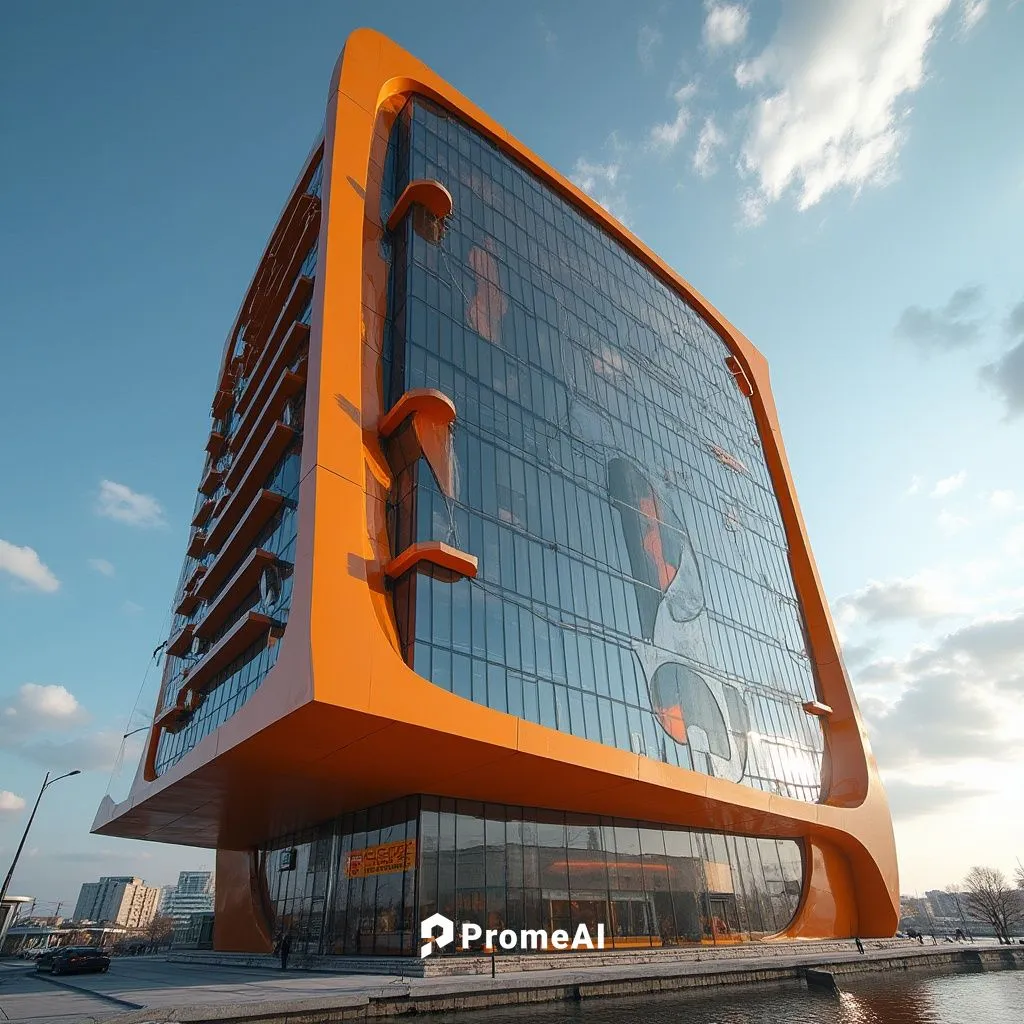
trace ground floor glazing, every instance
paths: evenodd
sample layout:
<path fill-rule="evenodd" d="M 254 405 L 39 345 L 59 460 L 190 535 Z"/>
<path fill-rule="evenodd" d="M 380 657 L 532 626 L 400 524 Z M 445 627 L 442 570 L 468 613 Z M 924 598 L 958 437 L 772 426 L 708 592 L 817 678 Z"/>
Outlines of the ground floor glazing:
<path fill-rule="evenodd" d="M 415 796 L 342 816 L 305 834 L 283 837 L 260 852 L 261 873 L 275 937 L 290 933 L 293 951 L 321 955 L 417 955 L 420 921 L 438 912 L 458 923 L 472 922 L 484 929 L 563 929 L 571 935 L 584 923 L 594 936 L 603 924 L 607 948 L 620 949 L 744 942 L 781 932 L 795 915 L 802 887 L 803 859 L 801 843 L 539 809 L 488 804 L 429 796 Z"/>

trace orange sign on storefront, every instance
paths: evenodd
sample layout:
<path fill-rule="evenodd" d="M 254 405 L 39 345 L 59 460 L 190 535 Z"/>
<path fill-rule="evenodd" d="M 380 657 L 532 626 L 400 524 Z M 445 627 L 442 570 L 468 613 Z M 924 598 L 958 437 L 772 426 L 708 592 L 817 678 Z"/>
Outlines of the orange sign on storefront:
<path fill-rule="evenodd" d="M 416 839 L 382 844 L 351 852 L 346 855 L 345 874 L 346 878 L 356 878 L 405 871 L 414 868 L 416 863 Z"/>

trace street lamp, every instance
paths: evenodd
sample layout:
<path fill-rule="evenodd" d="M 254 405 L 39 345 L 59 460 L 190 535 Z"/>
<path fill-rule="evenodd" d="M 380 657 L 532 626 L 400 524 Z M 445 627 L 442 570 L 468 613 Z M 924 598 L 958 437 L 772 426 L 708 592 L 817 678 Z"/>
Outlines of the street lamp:
<path fill-rule="evenodd" d="M 48 787 L 63 779 L 80 774 L 80 770 L 73 770 L 51 780 L 49 772 L 47 772 L 22 836 L 21 840 L 15 853 L 13 861 L 0 890 L 0 905 L 6 896 L 10 882 L 16 869 L 17 865 L 43 794 Z"/>

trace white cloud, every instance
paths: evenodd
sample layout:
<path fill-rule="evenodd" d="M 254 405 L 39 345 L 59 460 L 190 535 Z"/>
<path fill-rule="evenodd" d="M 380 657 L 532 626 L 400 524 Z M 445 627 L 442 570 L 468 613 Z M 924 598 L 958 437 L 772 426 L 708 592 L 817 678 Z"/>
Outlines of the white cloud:
<path fill-rule="evenodd" d="M 886 779 L 885 788 L 893 817 L 902 820 L 909 820 L 943 811 L 966 800 L 973 800 L 986 794 L 986 790 L 959 785 L 924 783 L 919 783 L 900 778 Z"/>
<path fill-rule="evenodd" d="M 1024 695 L 1024 609 L 1005 615 L 980 617 L 926 645 L 915 648 L 901 659 L 883 658 L 855 674 L 889 683 L 888 697 L 867 697 L 861 701 L 861 708 L 881 767 L 902 770 L 962 762 L 995 762 L 1020 761 L 1024 720 L 1019 702 Z"/>
<path fill-rule="evenodd" d="M 740 197 L 740 225 L 747 227 L 753 227 L 763 223 L 766 217 L 767 202 L 762 194 L 752 189 L 748 189 Z"/>
<path fill-rule="evenodd" d="M 900 578 L 884 581 L 871 581 L 864 587 L 839 599 L 836 605 L 839 615 L 847 622 L 858 620 L 871 624 L 880 625 L 903 621 L 915 622 L 920 624 L 933 622 L 959 613 L 958 605 L 939 579 L 922 574 L 916 577 Z"/>
<path fill-rule="evenodd" d="M 1024 339 L 1002 354 L 996 361 L 981 368 L 979 374 L 983 382 L 998 394 L 1005 404 L 1008 419 L 1012 419 L 1024 413 Z"/>
<path fill-rule="evenodd" d="M 972 31 L 989 10 L 989 0 L 961 0 L 961 16 L 957 34 L 964 38 Z"/>
<path fill-rule="evenodd" d="M 628 225 L 626 198 L 621 189 L 621 168 L 619 163 L 615 162 L 603 164 L 589 161 L 584 158 L 578 158 L 573 168 L 571 179 L 580 189 L 624 224 Z"/>
<path fill-rule="evenodd" d="M 963 470 L 948 477 L 943 478 L 936 482 L 930 494 L 931 497 L 945 497 L 961 488 L 966 479 L 966 471 Z"/>
<path fill-rule="evenodd" d="M 113 577 L 116 571 L 114 565 L 106 559 L 100 558 L 90 558 L 87 563 L 93 570 L 107 577 Z"/>
<path fill-rule="evenodd" d="M 144 611 L 143 606 L 131 600 L 125 600 L 122 605 L 122 609 L 125 613 L 134 615 Z"/>
<path fill-rule="evenodd" d="M 913 305 L 904 309 L 896 327 L 896 334 L 901 338 L 912 342 L 924 351 L 949 351 L 970 346 L 979 340 L 982 321 L 978 314 L 984 290 L 978 285 L 969 285 L 957 289 L 942 308 L 925 308 Z"/>
<path fill-rule="evenodd" d="M 945 536 L 950 537 L 955 535 L 961 532 L 970 525 L 970 521 L 965 517 L 954 514 L 947 510 L 942 510 L 938 516 L 936 522 L 940 530 Z"/>
<path fill-rule="evenodd" d="M 690 104 L 696 93 L 696 83 L 691 82 L 674 91 L 673 98 L 678 107 L 675 118 L 671 121 L 654 125 L 650 130 L 649 136 L 651 145 L 658 149 L 670 151 L 676 147 L 686 133 L 692 118 Z"/>
<path fill-rule="evenodd" d="M 696 173 L 705 178 L 710 177 L 716 170 L 715 159 L 716 151 L 727 141 L 724 133 L 717 125 L 713 117 L 709 116 L 704 121 L 699 136 L 692 163 Z"/>
<path fill-rule="evenodd" d="M 16 695 L 4 702 L 0 709 L 0 742 L 8 732 L 13 738 L 22 739 L 27 733 L 42 729 L 66 727 L 83 721 L 87 715 L 75 696 L 63 685 L 51 684 L 24 683 L 18 690 Z"/>
<path fill-rule="evenodd" d="M 708 1 L 705 5 L 707 11 L 703 29 L 703 37 L 706 46 L 713 51 L 736 45 L 742 42 L 746 36 L 749 20 L 749 11 L 740 4 Z"/>
<path fill-rule="evenodd" d="M 1015 494 L 1012 490 L 993 490 L 987 497 L 987 503 L 993 510 L 999 513 L 1007 513 L 1017 510 L 1018 504 Z"/>
<path fill-rule="evenodd" d="M 904 492 L 904 496 L 910 497 L 916 495 L 920 492 L 922 484 L 922 478 L 918 475 L 913 475 L 907 488 Z"/>
<path fill-rule="evenodd" d="M 1015 526 L 1006 537 L 1004 541 L 1003 547 L 1006 554 L 1012 557 L 1024 557 L 1024 522 Z"/>
<path fill-rule="evenodd" d="M 34 549 L 27 546 L 18 546 L 0 538 L 0 572 L 6 572 L 20 582 L 43 592 L 55 592 L 61 584 L 51 570 L 43 563 Z"/>
<path fill-rule="evenodd" d="M 637 43 L 637 54 L 642 65 L 646 68 L 650 68 L 653 64 L 655 52 L 663 40 L 663 36 L 660 30 L 652 26 L 645 24 L 639 29 Z"/>
<path fill-rule="evenodd" d="M 543 16 L 538 16 L 538 27 L 544 46 L 553 53 L 557 50 L 558 36 L 549 26 Z"/>
<path fill-rule="evenodd" d="M 0 790 L 0 814 L 20 812 L 26 805 L 26 801 L 20 796 L 8 790 Z"/>
<path fill-rule="evenodd" d="M 46 738 L 37 739 L 18 746 L 18 754 L 54 771 L 112 771 L 116 766 L 124 738 L 119 731 L 101 730 L 96 732 L 87 733 L 62 741 Z"/>
<path fill-rule="evenodd" d="M 126 485 L 108 480 L 102 480 L 96 507 L 97 515 L 137 527 L 156 527 L 164 524 L 163 510 L 158 501 L 152 496 L 135 492 Z"/>
<path fill-rule="evenodd" d="M 892 179 L 904 136 L 909 97 L 926 81 L 926 59 L 950 0 L 820 0 L 814 3 L 787 6 L 777 32 L 760 54 L 735 68 L 738 85 L 759 91 L 742 151 L 741 168 L 756 179 L 756 189 L 765 202 L 774 202 L 795 190 L 798 209 L 807 210 L 834 189 L 848 188 L 858 193 L 866 185 L 880 185 Z"/>

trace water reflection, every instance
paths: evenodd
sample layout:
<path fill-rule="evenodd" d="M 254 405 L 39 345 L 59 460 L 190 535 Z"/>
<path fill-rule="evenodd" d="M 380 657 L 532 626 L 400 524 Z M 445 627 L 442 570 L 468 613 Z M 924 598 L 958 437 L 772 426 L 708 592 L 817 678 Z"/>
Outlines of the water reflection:
<path fill-rule="evenodd" d="M 558 1004 L 488 1012 L 429 1016 L 430 1024 L 560 1024 L 740 1024 L 980 1024 L 1019 1024 L 1024 1006 L 1024 972 L 1007 970 L 1002 972 L 962 974 L 902 973 L 840 978 L 841 998 L 791 985 L 765 987 L 713 997 L 680 995 L 600 1000 L 575 1004 Z"/>

